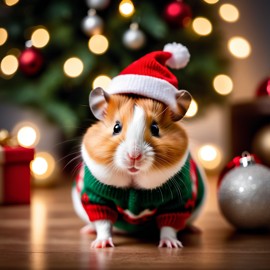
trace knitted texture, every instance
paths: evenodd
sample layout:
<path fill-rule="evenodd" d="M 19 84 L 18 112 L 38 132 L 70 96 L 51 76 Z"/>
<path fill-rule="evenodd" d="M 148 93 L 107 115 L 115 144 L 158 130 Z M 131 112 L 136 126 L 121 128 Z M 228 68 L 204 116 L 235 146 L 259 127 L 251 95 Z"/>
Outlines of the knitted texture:
<path fill-rule="evenodd" d="M 119 75 L 133 74 L 147 76 L 149 76 L 165 80 L 171 84 L 177 89 L 178 89 L 178 81 L 176 77 L 169 70 L 165 65 L 166 61 L 170 58 L 172 54 L 169 52 L 160 51 L 157 51 L 150 53 L 142 57 L 138 60 L 134 62 L 124 69 Z"/>
<path fill-rule="evenodd" d="M 169 70 L 167 66 L 175 68 L 183 68 L 188 63 L 190 55 L 186 47 L 181 44 L 173 43 L 166 45 L 163 51 L 157 51 L 149 53 L 129 65 L 117 76 L 112 79 L 106 90 L 109 94 L 133 94 L 150 98 L 161 102 L 167 105 L 174 112 L 178 112 L 177 103 L 178 81 L 175 75 Z"/>
<path fill-rule="evenodd" d="M 179 230 L 183 229 L 187 220 L 193 212 L 202 202 L 205 191 L 204 184 L 200 173 L 195 163 L 189 155 L 184 165 L 180 171 L 160 187 L 151 190 L 128 188 L 119 188 L 103 184 L 95 178 L 89 170 L 87 166 L 83 167 L 84 173 L 82 175 L 84 183 L 81 192 L 81 197 L 84 208 L 91 221 L 102 219 L 108 219 L 117 227 L 125 230 L 129 232 L 135 232 L 143 230 L 146 228 L 160 228 L 164 226 L 169 226 Z"/>

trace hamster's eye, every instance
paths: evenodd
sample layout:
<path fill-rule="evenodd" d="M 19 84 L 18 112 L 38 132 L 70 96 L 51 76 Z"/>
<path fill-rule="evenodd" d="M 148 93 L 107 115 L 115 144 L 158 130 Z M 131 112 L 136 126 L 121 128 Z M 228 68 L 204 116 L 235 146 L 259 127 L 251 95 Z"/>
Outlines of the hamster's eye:
<path fill-rule="evenodd" d="M 120 133 L 122 129 L 122 126 L 120 122 L 118 121 L 117 120 L 113 130 L 113 135 L 116 135 Z"/>
<path fill-rule="evenodd" d="M 159 128 L 157 123 L 155 122 L 154 121 L 151 125 L 150 129 L 153 136 L 158 137 L 159 137 Z"/>

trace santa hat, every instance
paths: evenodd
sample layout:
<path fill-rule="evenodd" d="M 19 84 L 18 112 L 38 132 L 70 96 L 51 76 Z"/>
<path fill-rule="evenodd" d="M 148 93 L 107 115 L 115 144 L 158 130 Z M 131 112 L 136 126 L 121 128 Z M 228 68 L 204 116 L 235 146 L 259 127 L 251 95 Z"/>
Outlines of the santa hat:
<path fill-rule="evenodd" d="M 166 44 L 163 51 L 155 51 L 144 56 L 131 64 L 127 67 L 117 76 L 113 78 L 107 89 L 108 94 L 135 94 L 157 100 L 164 103 L 170 107 L 173 111 L 177 111 L 177 107 L 176 94 L 179 92 L 178 87 L 178 79 L 170 71 L 167 66 L 175 69 L 179 69 L 185 67 L 189 61 L 190 55 L 187 48 L 181 44 L 175 43 Z"/>

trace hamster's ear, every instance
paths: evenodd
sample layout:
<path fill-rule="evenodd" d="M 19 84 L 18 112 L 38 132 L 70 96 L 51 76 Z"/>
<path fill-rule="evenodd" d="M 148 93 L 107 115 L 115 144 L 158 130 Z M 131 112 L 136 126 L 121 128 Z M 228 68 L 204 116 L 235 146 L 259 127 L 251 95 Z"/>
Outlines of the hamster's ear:
<path fill-rule="evenodd" d="M 176 98 L 178 111 L 176 114 L 176 112 L 172 112 L 172 120 L 174 121 L 178 121 L 184 117 L 190 105 L 192 98 L 191 94 L 187 91 L 185 90 L 181 90 L 176 94 Z"/>
<path fill-rule="evenodd" d="M 110 98 L 109 94 L 104 91 L 101 87 L 98 87 L 91 91 L 89 97 L 89 105 L 92 112 L 95 117 L 99 120 L 103 120 L 106 114 L 107 109 L 109 100 Z"/>

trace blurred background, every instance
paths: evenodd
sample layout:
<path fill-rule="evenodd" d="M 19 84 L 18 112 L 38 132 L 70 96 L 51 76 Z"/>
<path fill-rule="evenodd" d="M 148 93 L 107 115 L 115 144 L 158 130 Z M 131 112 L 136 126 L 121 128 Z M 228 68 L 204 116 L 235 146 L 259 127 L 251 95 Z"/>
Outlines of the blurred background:
<path fill-rule="evenodd" d="M 266 0 L 253 1 L 249 0 L 185 0 L 181 1 L 147 0 L 143 1 L 127 0 L 82 0 L 78 1 L 66 0 L 3 0 L 0 7 L 0 130 L 7 130 L 17 138 L 19 145 L 27 147 L 35 147 L 35 159 L 30 163 L 35 186 L 53 186 L 57 184 L 63 173 L 72 176 L 79 161 L 80 139 L 86 128 L 95 121 L 88 108 L 88 96 L 91 89 L 101 85 L 105 90 L 111 78 L 117 75 L 127 65 L 149 52 L 162 49 L 166 43 L 177 41 L 188 47 L 192 59 L 185 69 L 173 72 L 178 77 L 180 89 L 188 89 L 193 97 L 192 104 L 183 122 L 190 136 L 192 150 L 209 174 L 218 174 L 231 159 L 245 151 L 256 153 L 265 165 L 270 166 L 270 67 L 269 56 L 270 38 L 268 26 L 269 20 L 270 2 Z"/>

